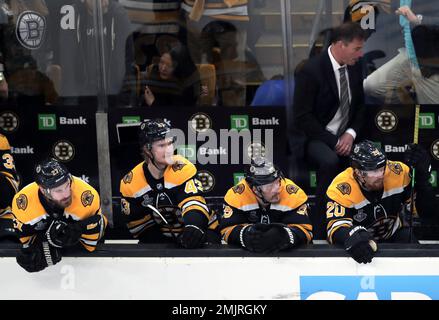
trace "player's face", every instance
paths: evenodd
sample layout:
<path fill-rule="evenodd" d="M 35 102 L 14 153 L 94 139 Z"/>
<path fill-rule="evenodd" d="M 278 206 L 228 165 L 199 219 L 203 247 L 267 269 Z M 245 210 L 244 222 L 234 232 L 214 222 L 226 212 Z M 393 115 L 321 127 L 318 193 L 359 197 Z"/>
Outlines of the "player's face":
<path fill-rule="evenodd" d="M 363 55 L 363 51 L 364 40 L 354 39 L 352 41 L 348 43 L 344 43 L 343 41 L 339 41 L 341 42 L 341 46 L 343 50 L 341 50 L 342 56 L 342 62 L 345 64 L 350 65 L 354 65 Z"/>
<path fill-rule="evenodd" d="M 65 208 L 71 205 L 72 201 L 71 182 L 70 180 L 65 183 L 55 188 L 50 189 L 49 192 L 50 199 L 57 204 L 60 208 Z"/>
<path fill-rule="evenodd" d="M 172 165 L 173 163 L 174 146 L 173 142 L 173 138 L 170 137 L 153 143 L 151 151 L 157 164 L 168 165 Z"/>
<path fill-rule="evenodd" d="M 378 169 L 369 171 L 362 171 L 362 175 L 364 179 L 365 184 L 364 182 L 366 188 L 369 190 L 382 190 L 384 186 L 384 179 L 385 167 L 383 167 Z"/>
<path fill-rule="evenodd" d="M 272 182 L 272 183 L 260 186 L 260 190 L 265 200 L 271 203 L 278 203 L 280 200 L 280 190 L 281 182 L 280 178 L 279 178 Z"/>
<path fill-rule="evenodd" d="M 166 80 L 172 77 L 172 76 L 174 69 L 172 59 L 170 55 L 171 54 L 165 53 L 160 57 L 159 66 L 159 73 L 161 78 Z"/>

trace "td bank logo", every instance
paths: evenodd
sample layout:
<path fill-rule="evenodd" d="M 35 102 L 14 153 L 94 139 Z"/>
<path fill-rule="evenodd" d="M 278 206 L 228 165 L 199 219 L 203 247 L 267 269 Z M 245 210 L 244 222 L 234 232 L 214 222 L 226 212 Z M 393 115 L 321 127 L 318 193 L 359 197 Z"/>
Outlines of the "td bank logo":
<path fill-rule="evenodd" d="M 233 176 L 234 181 L 234 185 L 238 184 L 239 182 L 245 178 L 245 177 L 244 173 L 234 173 Z"/>
<path fill-rule="evenodd" d="M 140 120 L 140 116 L 123 116 L 122 119 L 122 123 L 127 124 L 135 123 L 139 123 L 141 122 Z"/>
<path fill-rule="evenodd" d="M 188 160 L 192 162 L 195 162 L 196 160 L 196 146 L 194 145 L 182 145 L 177 147 L 177 153 L 182 156 L 186 158 Z"/>
<path fill-rule="evenodd" d="M 230 120 L 231 118 L 231 129 L 235 129 L 239 131 L 245 129 L 249 129 L 249 120 L 248 115 L 231 115 Z"/>
<path fill-rule="evenodd" d="M 422 129 L 435 129 L 435 114 L 433 113 L 420 113 L 419 118 L 419 128 Z"/>
<path fill-rule="evenodd" d="M 54 114 L 38 114 L 38 129 L 41 130 L 56 130 L 57 128 L 56 119 L 56 115 Z"/>

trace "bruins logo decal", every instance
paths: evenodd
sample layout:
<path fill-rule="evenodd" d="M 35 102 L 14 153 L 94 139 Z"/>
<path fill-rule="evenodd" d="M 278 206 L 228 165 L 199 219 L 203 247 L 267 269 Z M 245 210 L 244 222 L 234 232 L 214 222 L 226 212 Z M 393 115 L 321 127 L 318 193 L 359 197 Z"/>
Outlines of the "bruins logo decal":
<path fill-rule="evenodd" d="M 286 187 L 286 192 L 287 190 L 288 194 L 296 194 L 298 192 L 299 188 L 297 186 L 290 184 L 289 183 Z"/>
<path fill-rule="evenodd" d="M 128 201 L 122 198 L 121 201 L 121 205 L 122 213 L 126 215 L 129 215 L 130 213 L 130 205 Z"/>
<path fill-rule="evenodd" d="M 393 162 L 390 162 L 389 160 L 388 164 L 388 168 L 393 172 L 398 175 L 400 175 L 403 170 L 401 164 Z"/>
<path fill-rule="evenodd" d="M 338 184 L 336 188 L 344 195 L 349 195 L 351 192 L 351 188 L 350 184 L 346 183 L 341 183 L 339 184 Z"/>
<path fill-rule="evenodd" d="M 84 207 L 91 206 L 92 202 L 93 202 L 94 196 L 90 190 L 86 190 L 88 191 L 84 191 L 81 196 L 81 201 Z"/>
<path fill-rule="evenodd" d="M 225 207 L 224 205 L 223 214 L 224 212 L 223 218 L 230 218 L 232 216 L 233 212 L 233 210 L 230 206 L 226 205 Z"/>
<path fill-rule="evenodd" d="M 133 173 L 131 170 L 129 173 L 124 176 L 123 181 L 126 184 L 128 184 L 132 182 L 133 177 Z"/>
<path fill-rule="evenodd" d="M 304 204 L 298 208 L 296 212 L 301 215 L 306 215 L 307 217 L 308 213 L 308 205 L 306 204 Z"/>
<path fill-rule="evenodd" d="M 26 209 L 28 205 L 28 200 L 26 195 L 24 194 L 22 194 L 16 199 L 17 207 L 22 210 L 26 210 Z"/>
<path fill-rule="evenodd" d="M 244 192 L 245 188 L 246 187 L 242 184 L 237 184 L 239 185 L 234 186 L 232 190 L 237 194 L 242 194 Z"/>
<path fill-rule="evenodd" d="M 175 172 L 182 170 L 186 164 L 181 162 L 177 162 L 172 165 L 172 170 Z"/>

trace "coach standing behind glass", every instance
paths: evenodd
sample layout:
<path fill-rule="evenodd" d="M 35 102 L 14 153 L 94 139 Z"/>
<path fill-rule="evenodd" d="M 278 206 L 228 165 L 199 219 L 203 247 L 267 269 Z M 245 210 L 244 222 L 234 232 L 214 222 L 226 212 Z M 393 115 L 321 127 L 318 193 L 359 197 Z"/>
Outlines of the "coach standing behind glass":
<path fill-rule="evenodd" d="M 298 73 L 295 78 L 296 83 L 294 101 L 294 125 L 305 133 L 306 137 L 305 152 L 306 160 L 317 166 L 317 173 L 316 206 L 310 217 L 314 225 L 316 238 L 325 238 L 324 231 L 325 208 L 322 200 L 327 188 L 332 180 L 340 170 L 340 166 L 347 158 L 363 121 L 364 105 L 364 95 L 362 83 L 362 70 L 359 61 L 363 54 L 362 50 L 366 36 L 365 32 L 357 23 L 346 23 L 334 28 L 330 47 L 308 61 Z"/>

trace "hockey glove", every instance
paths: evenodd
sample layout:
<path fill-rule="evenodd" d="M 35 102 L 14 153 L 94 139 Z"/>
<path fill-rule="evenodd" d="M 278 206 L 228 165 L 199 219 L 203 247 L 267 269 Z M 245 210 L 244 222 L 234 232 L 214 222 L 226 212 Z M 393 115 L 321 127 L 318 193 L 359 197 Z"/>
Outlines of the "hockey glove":
<path fill-rule="evenodd" d="M 431 165 L 431 160 L 429 155 L 427 151 L 421 146 L 417 144 L 409 144 L 407 149 L 404 154 L 404 162 L 411 167 L 415 168 L 416 172 L 416 177 L 415 175 L 416 182 L 421 183 L 428 182 L 430 177 Z"/>
<path fill-rule="evenodd" d="M 369 233 L 365 228 L 361 226 L 357 226 L 352 229 L 349 233 L 349 238 L 347 238 L 344 244 L 346 250 L 355 261 L 359 263 L 370 263 L 373 257 L 376 250 L 376 243 L 372 239 L 372 237 Z"/>
<path fill-rule="evenodd" d="M 179 239 L 180 239 L 180 243 L 182 247 L 189 249 L 198 248 L 202 246 L 205 241 L 205 233 L 203 230 L 198 227 L 194 225 L 186 225 Z"/>
<path fill-rule="evenodd" d="M 60 261 L 61 261 L 61 255 L 60 251 L 56 248 L 52 246 L 46 241 L 41 241 L 40 239 L 36 239 L 30 246 L 26 248 L 22 248 L 20 252 L 16 258 L 17 263 L 28 272 L 38 272 L 44 269 L 49 266 L 54 265 Z"/>
<path fill-rule="evenodd" d="M 276 224 L 268 224 L 267 227 L 268 229 L 263 233 L 259 243 L 258 242 L 257 251 L 265 253 L 275 253 L 282 250 L 293 247 L 295 242 L 296 237 L 292 230 L 285 225 L 281 224 Z"/>
<path fill-rule="evenodd" d="M 81 236 L 84 231 L 84 227 L 81 222 L 66 223 L 65 221 L 54 220 L 46 231 L 46 236 L 49 243 L 51 245 L 58 248 L 69 247 L 77 244 Z"/>
<path fill-rule="evenodd" d="M 240 241 L 242 247 L 247 249 L 252 252 L 260 252 L 259 249 L 261 238 L 263 234 L 267 229 L 266 224 L 250 224 L 252 225 L 247 225 L 245 226 L 241 229 L 239 237 Z"/>

